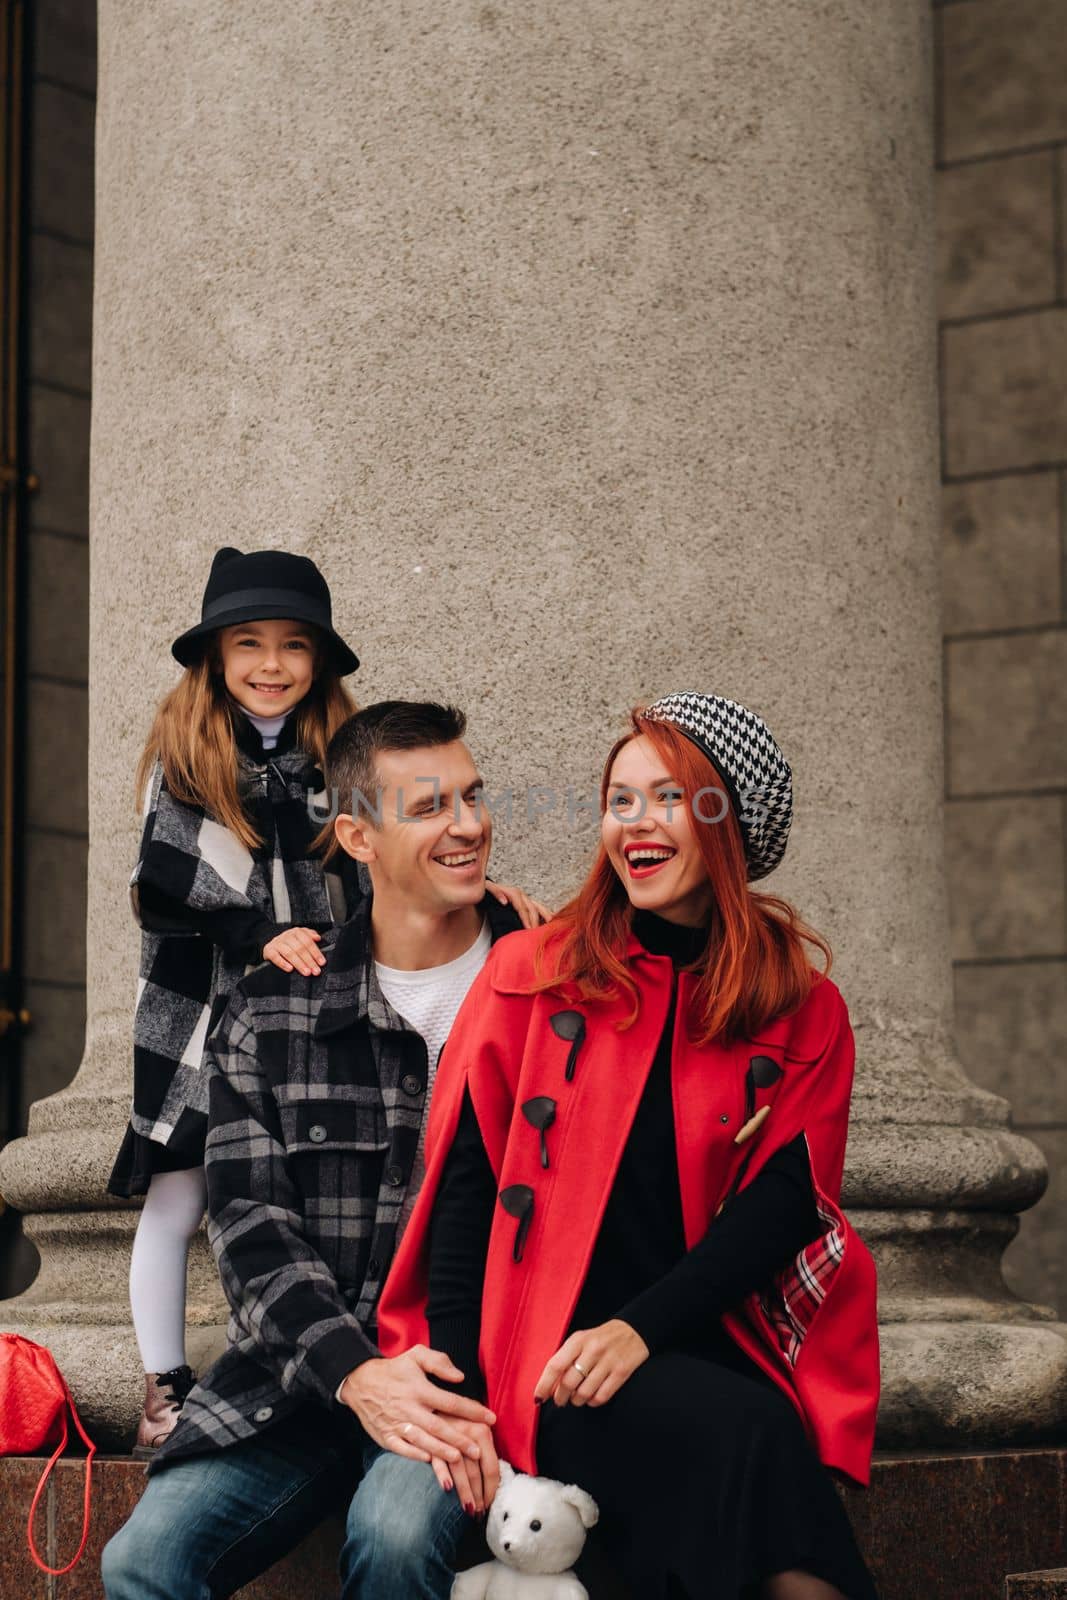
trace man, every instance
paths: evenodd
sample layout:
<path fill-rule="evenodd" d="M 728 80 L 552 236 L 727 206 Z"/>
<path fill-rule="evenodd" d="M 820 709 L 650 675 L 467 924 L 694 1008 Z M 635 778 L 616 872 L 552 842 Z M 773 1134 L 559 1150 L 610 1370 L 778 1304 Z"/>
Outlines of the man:
<path fill-rule="evenodd" d="M 352 806 L 334 820 L 336 842 L 369 873 L 371 893 L 319 947 L 328 959 L 320 977 L 263 965 L 240 983 L 210 1042 L 211 1096 L 206 1158 L 209 1232 L 232 1313 L 226 1352 L 191 1391 L 178 1425 L 152 1462 L 147 1490 L 131 1518 L 105 1549 L 102 1565 L 107 1600 L 201 1600 L 232 1594 L 291 1548 L 335 1504 L 349 1502 L 341 1570 L 343 1600 L 445 1600 L 452 1584 L 452 1557 L 469 1511 L 439 1487 L 430 1466 L 409 1475 L 405 1460 L 476 1461 L 484 1504 L 499 1478 L 488 1409 L 452 1387 L 464 1377 L 444 1355 L 419 1347 L 386 1361 L 374 1345 L 376 1303 L 420 1177 L 425 1116 L 438 1054 L 449 1028 L 494 939 L 520 925 L 516 913 L 485 894 L 491 827 L 460 711 L 434 704 L 391 701 L 365 709 L 347 721 L 332 739 L 327 756 L 328 787 Z"/>

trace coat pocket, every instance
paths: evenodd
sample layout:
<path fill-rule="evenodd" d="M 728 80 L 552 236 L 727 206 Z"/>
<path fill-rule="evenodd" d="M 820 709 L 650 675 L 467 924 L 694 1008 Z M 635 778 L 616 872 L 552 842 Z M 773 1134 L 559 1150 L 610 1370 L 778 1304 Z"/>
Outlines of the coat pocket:
<path fill-rule="evenodd" d="M 335 1087 L 328 1098 L 308 1096 L 306 1092 L 287 1096 L 276 1095 L 285 1146 L 289 1155 L 311 1155 L 341 1152 L 383 1152 L 389 1145 L 389 1133 L 383 1100 L 378 1091 L 358 1086 L 341 1092 Z"/>

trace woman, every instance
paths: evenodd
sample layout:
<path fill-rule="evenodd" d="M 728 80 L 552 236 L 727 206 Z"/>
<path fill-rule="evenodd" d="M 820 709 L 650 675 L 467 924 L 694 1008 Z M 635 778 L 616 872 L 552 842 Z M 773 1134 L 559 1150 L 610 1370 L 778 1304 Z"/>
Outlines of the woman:
<path fill-rule="evenodd" d="M 875 1592 L 827 1469 L 867 1483 L 879 1384 L 874 1264 L 838 1207 L 854 1056 L 846 1008 L 835 986 L 809 963 L 809 950 L 830 951 L 784 901 L 748 889 L 781 861 L 791 820 L 791 770 L 763 721 L 740 705 L 716 696 L 679 693 L 632 714 L 632 731 L 611 750 L 602 781 L 602 848 L 581 892 L 546 929 L 516 934 L 499 943 L 461 1011 L 442 1060 L 430 1122 L 427 1179 L 382 1301 L 380 1327 L 385 1354 L 421 1341 L 446 1351 L 496 1413 L 495 1445 L 516 1466 L 579 1482 L 600 1503 L 602 1536 L 641 1596 L 873 1600 Z M 478 1467 L 433 1470 L 472 1507 L 486 1498 Z"/>

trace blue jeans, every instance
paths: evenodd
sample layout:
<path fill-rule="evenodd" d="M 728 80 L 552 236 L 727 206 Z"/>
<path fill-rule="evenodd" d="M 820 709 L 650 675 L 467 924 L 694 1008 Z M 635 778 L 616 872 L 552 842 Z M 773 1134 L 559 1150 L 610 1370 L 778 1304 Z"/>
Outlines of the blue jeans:
<path fill-rule="evenodd" d="M 292 1549 L 311 1528 L 350 1495 L 340 1566 L 341 1600 L 449 1600 L 456 1549 L 469 1520 L 455 1494 L 442 1492 L 430 1467 L 384 1451 L 368 1440 L 364 1445 L 363 1474 L 352 1494 L 353 1468 L 347 1452 L 307 1427 L 282 1424 L 260 1437 L 208 1455 L 179 1460 L 152 1477 L 132 1516 L 104 1548 L 101 1566 L 107 1600 L 219 1600 L 245 1585 Z"/>

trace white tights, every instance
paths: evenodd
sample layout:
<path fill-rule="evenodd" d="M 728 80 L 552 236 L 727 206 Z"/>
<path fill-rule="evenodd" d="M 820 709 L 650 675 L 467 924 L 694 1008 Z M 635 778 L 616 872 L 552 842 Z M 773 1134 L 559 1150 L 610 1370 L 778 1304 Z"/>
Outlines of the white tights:
<path fill-rule="evenodd" d="M 145 1373 L 162 1373 L 186 1364 L 185 1337 L 186 1277 L 189 1245 L 198 1228 L 206 1207 L 206 1185 L 203 1167 L 186 1170 L 157 1173 L 152 1177 L 136 1232 L 131 1259 L 129 1287 L 133 1323 Z"/>

